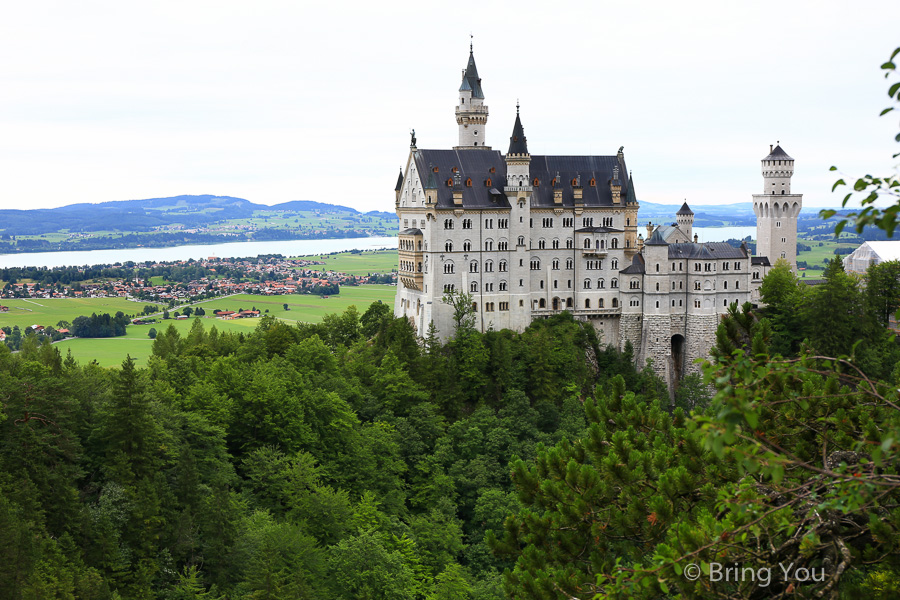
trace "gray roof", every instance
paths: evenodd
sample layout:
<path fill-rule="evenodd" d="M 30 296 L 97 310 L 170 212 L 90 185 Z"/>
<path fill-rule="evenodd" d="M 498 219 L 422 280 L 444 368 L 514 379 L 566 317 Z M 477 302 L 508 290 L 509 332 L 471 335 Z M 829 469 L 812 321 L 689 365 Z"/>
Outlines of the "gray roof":
<path fill-rule="evenodd" d="M 476 66 L 472 50 L 470 47 L 470 55 L 468 61 L 466 70 L 464 71 L 462 83 L 460 87 L 460 91 L 472 91 L 472 97 L 475 98 L 484 99 L 484 95 L 481 86 L 481 80 L 478 76 L 477 68 Z"/>
<path fill-rule="evenodd" d="M 663 237 L 659 227 L 652 234 L 645 242 L 644 245 L 667 245 L 666 241 Z"/>
<path fill-rule="evenodd" d="M 631 204 L 635 204 L 638 202 L 634 188 L 633 174 L 629 174 L 626 197 L 626 203 Z"/>
<path fill-rule="evenodd" d="M 769 155 L 762 160 L 795 160 L 787 154 L 781 147 L 780 145 L 776 145 Z"/>
<path fill-rule="evenodd" d="M 513 130 L 508 151 L 508 154 L 528 154 L 527 142 L 521 122 L 517 106 L 517 112 Z"/>
<path fill-rule="evenodd" d="M 640 254 L 636 254 L 633 259 L 632 264 L 623 270 L 620 271 L 621 274 L 641 274 L 645 273 L 645 265 L 643 256 Z"/>
<path fill-rule="evenodd" d="M 751 258 L 751 265 L 771 266 L 768 257 L 764 256 L 755 256 Z"/>
<path fill-rule="evenodd" d="M 504 157 L 499 151 L 491 150 L 478 151 L 417 149 L 413 154 L 416 166 L 420 173 L 437 168 L 438 172 L 434 174 L 437 183 L 437 208 L 456 208 L 453 202 L 452 187 L 447 185 L 447 180 L 453 178 L 453 167 L 458 168 L 463 182 L 463 208 L 509 208 L 508 200 L 501 190 L 506 184 L 507 167 Z M 535 178 L 539 183 L 533 188 L 531 207 L 555 207 L 553 179 L 559 174 L 557 189 L 562 189 L 562 206 L 574 208 L 574 187 L 571 182 L 577 177 L 581 178 L 584 207 L 613 206 L 609 183 L 614 167 L 619 166 L 620 179 L 626 171 L 624 161 L 616 156 L 532 156 L 530 166 L 531 184 Z M 467 178 L 472 180 L 471 188 L 465 185 Z M 595 179 L 595 186 L 590 185 L 590 179 Z M 492 186 L 486 185 L 489 178 Z"/>
<path fill-rule="evenodd" d="M 736 248 L 724 242 L 711 242 L 707 243 L 683 243 L 669 244 L 668 253 L 668 259 L 691 259 L 706 260 L 729 259 L 744 259 L 748 257 L 747 252 L 742 248 Z"/>
<path fill-rule="evenodd" d="M 681 208 L 677 211 L 676 215 L 692 215 L 695 213 L 689 208 L 688 203 L 684 202 Z"/>
<path fill-rule="evenodd" d="M 398 179 L 396 184 L 395 191 L 400 191 L 402 188 L 403 178 L 404 180 L 403 171 L 401 167 Z"/>
<path fill-rule="evenodd" d="M 418 235 L 422 235 L 422 231 L 420 229 L 416 228 L 409 228 L 399 232 L 399 235 L 412 235 L 416 236 Z"/>

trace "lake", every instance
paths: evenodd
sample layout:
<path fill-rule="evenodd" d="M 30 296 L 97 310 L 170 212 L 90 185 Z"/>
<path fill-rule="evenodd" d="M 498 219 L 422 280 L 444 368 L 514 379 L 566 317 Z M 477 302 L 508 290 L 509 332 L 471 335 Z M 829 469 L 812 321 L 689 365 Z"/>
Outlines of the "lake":
<path fill-rule="evenodd" d="M 236 242 L 206 245 L 189 245 L 160 248 L 139 248 L 12 254 L 0 254 L 0 268 L 30 266 L 44 267 L 75 266 L 151 261 L 165 262 L 213 257 L 223 258 L 254 257 L 261 254 L 280 254 L 286 256 L 297 256 L 345 251 L 356 249 L 364 250 L 369 249 L 397 248 L 397 237 L 368 237 L 360 238 L 248 242 Z"/>
<path fill-rule="evenodd" d="M 30 266 L 44 267 L 75 266 L 151 261 L 163 262 L 206 258 L 215 256 L 220 258 L 253 257 L 262 254 L 280 254 L 286 256 L 297 256 L 354 250 L 397 248 L 397 237 L 368 237 L 312 240 L 245 242 L 235 242 L 207 245 L 189 245 L 161 248 L 138 248 L 80 251 L 11 254 L 0 255 L 0 268 Z M 737 227 L 696 227 L 692 230 L 698 234 L 700 242 L 724 241 L 731 238 L 742 239 L 749 235 L 756 239 L 756 228 L 752 226 Z"/>

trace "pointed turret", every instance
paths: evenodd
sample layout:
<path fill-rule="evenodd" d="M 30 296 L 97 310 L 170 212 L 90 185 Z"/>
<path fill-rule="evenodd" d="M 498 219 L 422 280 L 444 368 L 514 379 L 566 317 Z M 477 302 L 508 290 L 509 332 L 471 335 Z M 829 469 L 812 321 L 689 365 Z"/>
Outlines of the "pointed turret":
<path fill-rule="evenodd" d="M 402 186 L 404 178 L 402 168 L 401 168 L 395 188 L 395 202 L 398 207 L 399 205 L 401 192 L 402 190 Z"/>
<path fill-rule="evenodd" d="M 488 117 L 488 107 L 484 105 L 484 96 L 474 57 L 472 45 L 470 42 L 470 53 L 467 65 L 462 74 L 462 81 L 458 91 L 459 102 L 455 110 L 457 123 L 459 128 L 459 145 L 454 149 L 490 149 L 486 144 L 486 124 Z"/>
<path fill-rule="evenodd" d="M 472 91 L 472 98 L 484 99 L 484 95 L 481 86 L 481 80 L 478 75 L 477 69 L 473 53 L 473 47 L 470 42 L 470 53 L 466 69 L 463 73 L 463 80 L 459 91 Z"/>
<path fill-rule="evenodd" d="M 679 228 L 687 237 L 690 241 L 692 234 L 692 230 L 694 218 L 694 213 L 685 201 L 680 209 L 676 212 L 676 222 Z"/>
<path fill-rule="evenodd" d="M 508 152 L 507 155 L 528 155 L 527 142 L 524 132 L 519 113 L 519 106 L 517 103 L 517 112 Z"/>

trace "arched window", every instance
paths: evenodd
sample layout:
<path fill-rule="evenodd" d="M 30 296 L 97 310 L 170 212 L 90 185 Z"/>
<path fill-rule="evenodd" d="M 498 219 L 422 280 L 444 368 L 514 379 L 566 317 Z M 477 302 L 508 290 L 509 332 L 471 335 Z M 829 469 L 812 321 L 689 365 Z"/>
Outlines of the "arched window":
<path fill-rule="evenodd" d="M 472 182 L 471 178 L 467 178 L 466 183 L 466 187 L 472 187 Z M 474 144 L 477 145 L 477 142 Z"/>
<path fill-rule="evenodd" d="M 506 272 L 507 270 L 507 265 L 508 267 L 507 261 L 503 260 L 499 262 L 499 271 L 502 272 Z"/>
<path fill-rule="evenodd" d="M 489 260 L 485 262 L 484 269 L 485 272 L 493 272 L 493 262 Z"/>
<path fill-rule="evenodd" d="M 492 251 L 493 241 L 491 240 L 486 240 L 485 243 L 485 251 Z"/>
<path fill-rule="evenodd" d="M 591 280 L 589 279 L 584 279 L 583 285 L 583 289 L 591 289 Z"/>
<path fill-rule="evenodd" d="M 452 241 L 446 241 L 445 244 L 445 251 L 448 252 L 452 252 L 453 250 L 453 246 Z"/>
<path fill-rule="evenodd" d="M 540 260 L 536 258 L 532 258 L 530 262 L 530 266 L 531 270 L 540 270 Z"/>
<path fill-rule="evenodd" d="M 570 239 L 572 238 L 567 238 L 566 243 L 566 248 L 569 249 L 573 249 L 574 247 L 574 240 Z"/>
<path fill-rule="evenodd" d="M 475 273 L 478 271 L 478 265 L 477 261 L 471 261 L 470 264 L 470 272 Z"/>
<path fill-rule="evenodd" d="M 478 286 L 477 282 L 473 281 L 470 284 L 470 292 L 474 292 L 473 293 L 478 291 Z"/>
<path fill-rule="evenodd" d="M 585 238 L 584 243 L 584 248 L 587 249 L 591 248 L 591 239 L 589 238 Z"/>
<path fill-rule="evenodd" d="M 601 297 L 598 301 L 598 308 L 604 308 L 604 299 L 602 298 Z"/>
<path fill-rule="evenodd" d="M 618 288 L 618 280 L 617 278 L 613 278 L 611 281 L 611 288 Z"/>
<path fill-rule="evenodd" d="M 574 262 L 573 259 L 569 258 L 566 261 L 566 269 L 569 270 L 573 269 Z"/>
<path fill-rule="evenodd" d="M 616 249 L 618 246 L 618 239 L 614 237 L 611 241 L 611 248 Z"/>
<path fill-rule="evenodd" d="M 618 302 L 617 298 L 613 298 L 612 301 L 612 307 L 614 308 L 618 307 Z"/>
<path fill-rule="evenodd" d="M 507 282 L 504 280 L 499 283 L 499 290 L 502 291 L 507 291 Z"/>
<path fill-rule="evenodd" d="M 590 299 L 585 299 L 584 308 L 586 309 L 590 309 L 591 307 Z"/>
<path fill-rule="evenodd" d="M 446 262 L 445 264 L 444 262 L 444 273 L 446 274 L 450 274 L 454 273 L 454 263 L 450 262 Z"/>
<path fill-rule="evenodd" d="M 604 289 L 605 287 L 605 281 L 603 278 L 599 278 L 601 279 L 598 279 L 597 284 L 598 289 Z"/>
<path fill-rule="evenodd" d="M 538 187 L 540 184 L 540 182 L 538 178 L 534 178 L 533 181 L 533 185 L 534 187 Z"/>
<path fill-rule="evenodd" d="M 463 242 L 463 251 L 467 252 L 471 251 L 471 242 L 467 240 Z"/>
<path fill-rule="evenodd" d="M 523 236 L 519 236 L 517 241 L 517 245 L 520 246 L 524 246 L 525 244 L 525 237 Z"/>

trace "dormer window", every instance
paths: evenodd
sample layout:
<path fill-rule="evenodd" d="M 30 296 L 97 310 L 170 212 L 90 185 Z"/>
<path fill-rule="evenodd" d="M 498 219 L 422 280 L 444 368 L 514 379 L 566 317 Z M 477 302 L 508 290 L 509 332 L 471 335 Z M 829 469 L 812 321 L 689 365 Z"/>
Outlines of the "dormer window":
<path fill-rule="evenodd" d="M 492 175 L 493 174 L 496 172 L 496 168 L 495 167 L 491 167 L 489 171 Z"/>
<path fill-rule="evenodd" d="M 534 187 L 538 187 L 540 185 L 540 181 L 538 178 L 534 178 L 533 181 L 533 185 Z"/>
<path fill-rule="evenodd" d="M 452 170 L 453 173 L 457 173 L 458 171 L 458 167 L 453 167 Z"/>
<path fill-rule="evenodd" d="M 551 186 L 555 186 L 557 182 L 557 180 L 554 176 L 551 181 Z"/>
<path fill-rule="evenodd" d="M 453 179 L 451 178 L 450 177 L 447 181 L 447 185 L 448 187 L 452 187 L 453 185 Z"/>
<path fill-rule="evenodd" d="M 590 182 L 590 186 L 592 187 L 596 187 L 596 182 L 595 178 L 591 178 Z"/>
<path fill-rule="evenodd" d="M 466 187 L 472 187 L 472 182 L 471 178 L 467 178 L 466 183 Z"/>
<path fill-rule="evenodd" d="M 438 173 L 439 172 L 439 168 L 438 167 L 434 167 L 433 170 L 434 173 Z"/>
<path fill-rule="evenodd" d="M 571 185 L 573 186 L 577 186 L 577 180 L 578 179 L 574 178 L 571 181 Z"/>
<path fill-rule="evenodd" d="M 486 187 L 491 187 L 492 183 L 492 181 L 489 177 L 485 182 Z"/>

